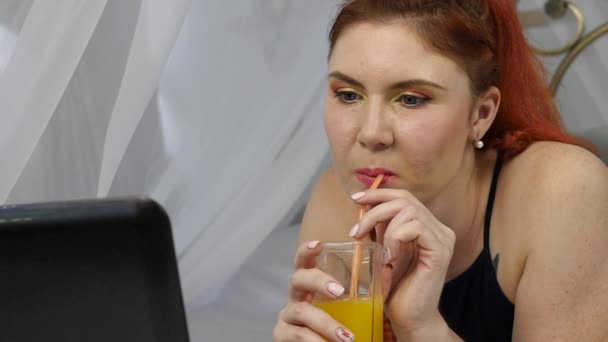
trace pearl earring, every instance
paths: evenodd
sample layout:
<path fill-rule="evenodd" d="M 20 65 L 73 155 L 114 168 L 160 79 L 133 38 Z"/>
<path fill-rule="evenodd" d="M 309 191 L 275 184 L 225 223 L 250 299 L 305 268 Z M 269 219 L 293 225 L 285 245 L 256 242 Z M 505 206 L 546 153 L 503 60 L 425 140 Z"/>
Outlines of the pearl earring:
<path fill-rule="evenodd" d="M 474 143 L 474 147 L 477 149 L 482 149 L 485 145 L 483 141 L 481 140 L 476 140 Z"/>

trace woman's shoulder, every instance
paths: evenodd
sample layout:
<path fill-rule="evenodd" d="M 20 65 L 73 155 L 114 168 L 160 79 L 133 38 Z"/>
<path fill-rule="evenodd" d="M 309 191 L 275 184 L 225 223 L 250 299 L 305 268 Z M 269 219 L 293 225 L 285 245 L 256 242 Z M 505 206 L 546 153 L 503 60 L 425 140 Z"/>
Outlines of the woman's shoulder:
<path fill-rule="evenodd" d="M 344 190 L 335 169 L 332 167 L 323 172 L 318 178 L 309 198 L 302 221 L 299 242 L 314 240 L 327 241 L 345 240 L 350 239 L 348 233 L 352 227 L 356 222 L 356 206 Z"/>
<path fill-rule="evenodd" d="M 604 247 L 599 245 L 592 246 L 588 241 L 599 240 L 608 241 L 608 193 L 608 170 L 603 162 L 589 151 L 576 146 L 550 142 L 540 142 L 532 145 L 526 150 L 513 158 L 506 160 L 499 180 L 499 184 L 492 221 L 492 229 L 493 251 L 501 254 L 501 269 L 499 277 L 509 299 L 515 302 L 515 297 L 526 269 L 532 272 L 540 265 L 554 267 L 556 263 L 581 263 L 589 257 L 589 253 L 596 253 Z M 571 257 L 565 261 L 558 261 L 564 252 Z"/>
<path fill-rule="evenodd" d="M 589 151 L 581 147 L 574 145 L 556 142 L 543 141 L 534 143 L 529 147 L 510 161 L 511 164 L 516 165 L 513 168 L 534 172 L 536 170 L 545 175 L 552 175 L 558 178 L 568 176 L 573 172 L 576 173 L 598 173 L 605 174 L 606 170 L 606 165 L 595 155 Z M 554 170 L 557 166 L 561 170 Z M 557 172 L 548 172 L 552 170 Z"/>
<path fill-rule="evenodd" d="M 504 174 L 501 178 L 503 193 L 504 221 L 520 227 L 532 240 L 544 238 L 560 229 L 569 229 L 561 223 L 566 221 L 570 222 L 584 215 L 592 215 L 597 220 L 606 220 L 606 212 L 608 200 L 608 168 L 596 155 L 580 147 L 556 142 L 538 142 L 505 163 Z M 592 216 L 584 219 L 593 219 Z"/>
<path fill-rule="evenodd" d="M 565 326 L 570 321 L 584 322 L 583 317 L 598 317 L 605 314 L 605 309 L 608 299 L 605 290 L 608 279 L 608 251 L 605 247 L 608 235 L 608 170 L 605 164 L 591 153 L 579 147 L 555 143 L 538 143 L 505 164 L 504 182 L 502 186 L 500 232 L 503 239 L 499 242 L 504 268 L 499 269 L 499 278 L 517 307 L 515 321 L 520 333 L 534 317 L 549 317 L 548 325 L 556 327 Z M 598 322 L 591 320 L 592 325 Z"/>
<path fill-rule="evenodd" d="M 593 191 L 594 187 L 604 185 L 608 182 L 608 167 L 596 156 L 587 150 L 577 146 L 555 142 L 537 142 L 521 153 L 505 163 L 505 180 L 510 183 L 510 187 L 522 194 L 530 195 L 530 200 L 540 200 L 541 202 L 563 200 L 562 195 L 568 194 L 576 196 L 591 196 L 601 194 L 601 192 Z M 608 191 L 607 187 L 603 187 L 604 192 Z"/>

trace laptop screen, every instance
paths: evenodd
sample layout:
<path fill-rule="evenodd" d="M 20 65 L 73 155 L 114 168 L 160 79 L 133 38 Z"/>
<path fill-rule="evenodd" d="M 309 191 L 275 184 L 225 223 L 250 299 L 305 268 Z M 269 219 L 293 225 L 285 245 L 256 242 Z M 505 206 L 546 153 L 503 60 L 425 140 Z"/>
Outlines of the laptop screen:
<path fill-rule="evenodd" d="M 152 200 L 130 199 L 94 200 L 7 206 L 0 208 L 0 334 L 1 341 L 115 341 L 188 342 L 186 322 L 169 219 L 162 208 Z"/>

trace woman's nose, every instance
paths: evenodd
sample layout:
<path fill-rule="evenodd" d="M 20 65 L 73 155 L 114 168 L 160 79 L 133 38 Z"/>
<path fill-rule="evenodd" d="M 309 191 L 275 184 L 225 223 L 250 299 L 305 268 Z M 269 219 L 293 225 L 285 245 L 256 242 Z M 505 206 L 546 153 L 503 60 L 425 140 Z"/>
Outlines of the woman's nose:
<path fill-rule="evenodd" d="M 380 106 L 370 109 L 363 118 L 358 136 L 358 141 L 361 146 L 372 151 L 379 151 L 384 150 L 393 145 L 394 141 L 393 129 L 389 119 Z"/>

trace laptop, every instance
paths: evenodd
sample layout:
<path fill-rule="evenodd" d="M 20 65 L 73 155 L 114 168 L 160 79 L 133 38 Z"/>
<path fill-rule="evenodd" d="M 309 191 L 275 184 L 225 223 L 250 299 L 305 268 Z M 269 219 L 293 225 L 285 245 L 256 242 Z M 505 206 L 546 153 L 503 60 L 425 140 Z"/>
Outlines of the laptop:
<path fill-rule="evenodd" d="M 0 341 L 20 342 L 60 341 L 65 342 L 185 342 L 189 340 L 170 222 L 163 208 L 151 199 L 103 199 L 0 206 Z"/>

